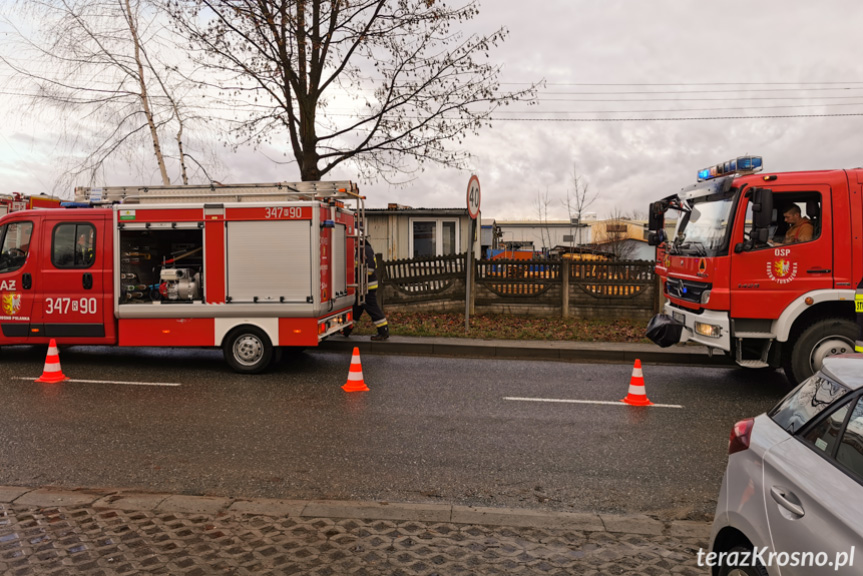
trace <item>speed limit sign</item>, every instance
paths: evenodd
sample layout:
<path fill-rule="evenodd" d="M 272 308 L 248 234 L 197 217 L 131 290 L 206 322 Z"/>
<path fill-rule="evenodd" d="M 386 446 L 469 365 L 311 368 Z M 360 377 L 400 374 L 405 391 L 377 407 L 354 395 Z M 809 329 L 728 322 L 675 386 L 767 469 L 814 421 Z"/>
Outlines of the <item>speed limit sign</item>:
<path fill-rule="evenodd" d="M 474 175 L 470 178 L 467 190 L 467 206 L 469 214 L 472 219 L 476 219 L 478 217 L 480 208 L 480 184 L 477 176 Z"/>

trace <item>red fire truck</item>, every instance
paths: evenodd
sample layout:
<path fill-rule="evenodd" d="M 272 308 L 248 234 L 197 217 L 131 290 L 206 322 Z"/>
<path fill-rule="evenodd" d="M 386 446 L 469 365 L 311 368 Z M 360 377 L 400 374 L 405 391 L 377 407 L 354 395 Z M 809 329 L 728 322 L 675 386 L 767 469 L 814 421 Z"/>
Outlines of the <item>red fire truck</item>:
<path fill-rule="evenodd" d="M 48 343 L 52 337 L 60 344 L 221 347 L 228 365 L 240 373 L 259 373 L 278 357 L 282 347 L 315 347 L 322 339 L 352 324 L 352 308 L 357 290 L 364 297 L 366 273 L 355 274 L 355 262 L 361 263 L 359 233 L 364 216 L 363 198 L 352 182 L 309 182 L 213 186 L 76 188 L 76 201 L 57 209 L 16 211 L 0 217 L 0 345 Z"/>
<path fill-rule="evenodd" d="M 855 321 L 855 289 L 863 274 L 863 169 L 815 171 L 763 174 L 761 157 L 741 157 L 698 172 L 698 183 L 650 205 L 650 243 L 658 246 L 656 268 L 667 302 L 661 319 L 669 330 L 661 331 L 663 337 L 651 336 L 659 345 L 691 341 L 731 355 L 741 367 L 782 369 L 793 384 L 813 374 L 827 356 L 853 351 L 857 332 Z M 676 228 L 670 237 L 665 233 L 664 216 L 669 209 L 677 214 Z"/>
<path fill-rule="evenodd" d="M 31 196 L 25 196 L 18 192 L 14 192 L 11 194 L 4 194 L 0 195 L 0 216 L 12 212 L 22 210 L 38 208 L 56 208 L 60 207 L 61 200 L 57 198 L 45 195 Z"/>

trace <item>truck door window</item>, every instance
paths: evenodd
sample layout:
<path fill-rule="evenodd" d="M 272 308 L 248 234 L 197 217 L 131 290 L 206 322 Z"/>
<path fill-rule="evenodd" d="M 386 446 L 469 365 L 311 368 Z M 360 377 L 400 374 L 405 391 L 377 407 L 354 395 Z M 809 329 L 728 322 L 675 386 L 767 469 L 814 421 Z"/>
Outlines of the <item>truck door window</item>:
<path fill-rule="evenodd" d="M 819 237 L 821 232 L 821 194 L 814 192 L 774 193 L 774 207 L 769 235 L 770 243 L 756 246 L 756 249 L 767 248 L 777 245 L 793 244 L 813 241 Z M 753 222 L 751 202 L 747 204 L 745 222 L 745 231 L 747 238 L 752 230 Z"/>
<path fill-rule="evenodd" d="M 2 227 L 3 242 L 0 251 L 0 273 L 10 272 L 19 269 L 26 261 L 28 255 L 33 226 L 32 222 L 15 222 Z"/>
<path fill-rule="evenodd" d="M 58 268 L 89 268 L 95 260 L 95 245 L 96 235 L 94 226 L 86 223 L 66 223 L 55 226 L 52 243 L 52 264 Z"/>

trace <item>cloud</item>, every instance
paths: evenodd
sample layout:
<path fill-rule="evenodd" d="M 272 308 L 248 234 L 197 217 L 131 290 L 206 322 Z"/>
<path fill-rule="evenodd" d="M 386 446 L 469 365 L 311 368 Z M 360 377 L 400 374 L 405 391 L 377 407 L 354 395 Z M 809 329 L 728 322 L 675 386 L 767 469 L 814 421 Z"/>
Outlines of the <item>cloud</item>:
<path fill-rule="evenodd" d="M 550 218 L 568 218 L 563 202 L 571 185 L 572 166 L 599 196 L 590 209 L 603 216 L 618 208 L 645 211 L 648 203 L 693 183 L 698 169 L 747 153 L 763 155 L 767 172 L 861 166 L 859 134 L 863 116 L 763 119 L 756 116 L 863 113 L 863 84 L 846 84 L 849 90 L 801 90 L 817 86 L 786 83 L 847 82 L 863 79 L 863 62 L 858 57 L 858 23 L 863 21 L 863 4 L 852 0 L 827 0 L 817 3 L 727 0 L 708 3 L 673 0 L 544 0 L 529 6 L 517 0 L 484 0 L 480 14 L 464 31 L 488 33 L 504 25 L 510 31 L 506 42 L 489 54 L 501 67 L 503 88 L 512 90 L 541 79 L 548 81 L 536 106 L 515 105 L 502 110 L 492 128 L 465 139 L 464 146 L 473 156 L 468 171 L 429 165 L 398 187 L 382 181 L 361 183 L 370 207 L 382 207 L 391 201 L 418 207 L 463 207 L 470 173 L 480 176 L 483 217 L 534 218 L 536 194 L 548 191 Z M 42 192 L 50 189 L 60 161 L 51 117 L 35 118 L 0 138 L 0 177 L 7 191 Z M 222 181 L 291 181 L 300 177 L 285 144 L 272 143 L 257 150 L 214 147 L 220 160 L 212 178 Z M 110 184 L 142 184 L 156 173 L 142 174 L 117 161 L 107 176 Z M 345 164 L 328 176 L 334 179 L 357 180 L 357 172 Z M 656 118 L 737 117 L 737 119 L 652 121 Z M 795 104 L 819 104 L 804 108 L 753 108 Z M 673 110 L 726 108 L 722 110 L 673 112 Z M 633 121 L 610 121 L 615 118 L 641 118 Z M 651 109 L 670 112 L 634 112 Z"/>

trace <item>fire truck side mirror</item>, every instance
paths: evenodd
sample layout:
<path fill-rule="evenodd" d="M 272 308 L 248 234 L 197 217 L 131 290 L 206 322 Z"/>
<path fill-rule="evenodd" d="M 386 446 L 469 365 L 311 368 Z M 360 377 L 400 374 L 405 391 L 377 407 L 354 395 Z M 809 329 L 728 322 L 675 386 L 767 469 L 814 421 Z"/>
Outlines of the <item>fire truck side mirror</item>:
<path fill-rule="evenodd" d="M 772 189 L 755 188 L 751 190 L 751 197 L 754 231 L 769 230 L 772 220 L 773 202 Z"/>
<path fill-rule="evenodd" d="M 664 230 L 658 230 L 649 232 L 648 237 L 648 246 L 658 246 L 667 240 Z"/>
<path fill-rule="evenodd" d="M 662 201 L 658 201 L 650 204 L 649 210 L 648 229 L 649 231 L 654 232 L 663 230 L 664 226 L 664 216 L 666 207 Z"/>

